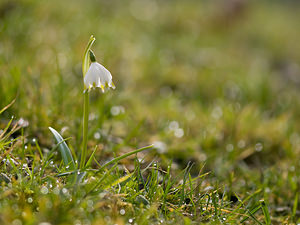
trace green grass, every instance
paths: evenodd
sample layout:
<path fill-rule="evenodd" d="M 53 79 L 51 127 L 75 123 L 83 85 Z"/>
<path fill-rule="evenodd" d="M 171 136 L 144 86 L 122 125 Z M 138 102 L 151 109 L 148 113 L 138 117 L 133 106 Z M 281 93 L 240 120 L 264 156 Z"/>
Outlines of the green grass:
<path fill-rule="evenodd" d="M 2 0 L 0 6 L 0 224 L 76 224 L 240 224 L 296 224 L 300 222 L 299 200 L 300 110 L 299 91 L 300 63 L 299 26 L 300 4 L 292 0 L 282 3 L 278 1 L 251 2 L 239 5 L 228 3 L 192 0 L 186 1 L 98 1 L 88 0 L 66 1 Z M 82 145 L 83 88 L 81 66 L 85 47 L 91 34 L 97 38 L 92 48 L 98 61 L 111 71 L 116 89 L 103 94 L 99 92 L 90 92 L 90 106 L 87 155 L 88 163 L 82 172 L 77 171 Z M 62 136 L 54 139 L 48 127 L 54 128 Z M 138 152 L 131 152 L 152 144 L 154 148 Z M 66 143 L 68 150 L 61 150 L 62 143 Z M 72 167 L 65 165 L 72 161 Z"/>

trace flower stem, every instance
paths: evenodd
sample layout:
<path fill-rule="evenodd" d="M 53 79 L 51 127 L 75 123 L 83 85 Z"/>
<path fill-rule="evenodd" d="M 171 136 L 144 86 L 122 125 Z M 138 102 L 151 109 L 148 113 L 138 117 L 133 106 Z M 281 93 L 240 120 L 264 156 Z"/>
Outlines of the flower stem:
<path fill-rule="evenodd" d="M 84 98 L 83 115 L 83 137 L 82 148 L 80 164 L 80 169 L 84 168 L 85 163 L 86 159 L 87 146 L 88 130 L 88 126 L 89 108 L 89 93 L 90 92 L 86 91 L 84 93 Z"/>

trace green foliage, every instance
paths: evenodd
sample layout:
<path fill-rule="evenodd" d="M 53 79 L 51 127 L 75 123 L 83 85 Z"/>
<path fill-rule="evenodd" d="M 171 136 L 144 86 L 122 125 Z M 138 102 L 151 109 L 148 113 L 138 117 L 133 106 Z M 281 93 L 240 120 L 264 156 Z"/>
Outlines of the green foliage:
<path fill-rule="evenodd" d="M 95 40 L 95 37 L 93 37 L 93 34 L 90 38 L 90 39 L 85 50 L 83 59 L 82 68 L 82 72 L 83 76 L 85 75 L 88 70 L 90 62 L 90 56 L 89 52 Z"/>
<path fill-rule="evenodd" d="M 67 170 L 73 170 L 76 168 L 75 163 L 72 156 L 71 151 L 67 145 L 65 141 L 58 132 L 54 129 L 50 127 L 49 128 L 50 130 L 54 136 L 55 139 L 58 144 L 58 147 L 60 151 L 64 164 L 67 168 L 70 168 Z"/>

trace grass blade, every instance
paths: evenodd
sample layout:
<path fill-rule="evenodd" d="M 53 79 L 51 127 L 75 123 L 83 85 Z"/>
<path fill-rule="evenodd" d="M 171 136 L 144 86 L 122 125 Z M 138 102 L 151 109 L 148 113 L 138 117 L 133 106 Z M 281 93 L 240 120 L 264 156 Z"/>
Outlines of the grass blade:
<path fill-rule="evenodd" d="M 258 221 L 257 220 L 254 216 L 255 213 L 260 209 L 261 209 L 261 205 L 259 205 L 253 209 L 250 211 L 250 210 L 248 211 L 249 215 L 250 216 L 247 216 L 241 220 L 241 223 L 244 223 L 247 219 L 251 217 L 253 219 L 259 224 L 262 224 Z"/>
<path fill-rule="evenodd" d="M 108 175 L 109 174 L 114 170 L 117 165 L 116 163 L 115 165 L 105 172 L 102 176 L 92 188 L 86 193 L 85 197 L 89 195 L 91 193 L 97 188 L 101 185 L 101 183 L 105 180 Z"/>
<path fill-rule="evenodd" d="M 148 145 L 150 146 L 146 146 L 142 148 L 132 151 L 121 156 L 115 158 L 105 164 L 101 167 L 100 168 L 96 173 L 103 171 L 103 169 L 112 164 L 116 163 L 121 160 L 129 156 L 145 150 L 152 149 L 153 147 L 153 145 Z"/>
<path fill-rule="evenodd" d="M 116 185 L 125 181 L 131 177 L 134 173 L 130 173 L 130 174 L 124 176 L 119 178 L 119 179 L 116 180 L 112 183 L 107 185 L 103 188 L 104 190 L 112 187 Z"/>
<path fill-rule="evenodd" d="M 54 136 L 55 140 L 56 138 L 57 143 L 60 143 L 58 147 L 60 151 L 63 161 L 65 165 L 71 167 L 68 169 L 73 170 L 75 169 L 75 163 L 74 161 L 70 150 L 66 143 L 60 134 L 54 129 L 50 127 L 49 128 L 50 130 Z"/>
<path fill-rule="evenodd" d="M 293 206 L 292 215 L 293 221 L 296 216 L 298 205 L 298 194 L 300 193 L 297 192 L 295 197 Z"/>
<path fill-rule="evenodd" d="M 2 113 L 12 105 L 13 105 L 16 100 L 17 99 L 13 99 L 11 103 L 10 103 L 6 106 L 0 110 L 0 115 Z"/>
<path fill-rule="evenodd" d="M 82 70 L 83 75 L 84 77 L 87 71 L 88 71 L 90 59 L 89 58 L 89 51 L 91 48 L 91 47 L 95 40 L 95 38 L 92 34 L 91 36 L 88 43 L 87 47 L 86 47 L 83 59 Z"/>
<path fill-rule="evenodd" d="M 265 221 L 266 225 L 270 225 L 271 224 L 271 220 L 268 208 L 264 200 L 261 201 L 261 206 L 265 219 Z"/>
<path fill-rule="evenodd" d="M 10 126 L 14 118 L 15 117 L 12 117 L 4 129 L 3 129 L 1 134 L 0 135 L 0 140 L 4 140 L 6 138 L 2 138 L 6 136 L 7 137 L 6 133 Z"/>
<path fill-rule="evenodd" d="M 90 166 L 94 157 L 95 153 L 97 149 L 97 146 L 95 146 L 94 150 L 89 158 L 89 159 L 86 164 L 85 167 L 86 168 Z"/>
<path fill-rule="evenodd" d="M 185 170 L 184 175 L 182 188 L 181 193 L 181 203 L 183 203 L 185 198 L 185 187 L 188 176 L 189 178 L 190 171 L 193 166 L 193 163 L 189 162 L 188 163 L 188 164 Z"/>

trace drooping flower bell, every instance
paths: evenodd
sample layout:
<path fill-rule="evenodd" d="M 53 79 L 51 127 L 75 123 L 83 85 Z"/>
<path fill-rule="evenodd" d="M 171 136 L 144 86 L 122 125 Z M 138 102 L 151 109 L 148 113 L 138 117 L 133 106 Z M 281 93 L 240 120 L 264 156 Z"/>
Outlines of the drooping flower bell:
<path fill-rule="evenodd" d="M 115 89 L 115 85 L 112 81 L 112 76 L 111 74 L 105 67 L 98 63 L 96 61 L 94 53 L 90 50 L 89 52 L 90 54 L 91 64 L 87 72 L 84 77 L 85 90 L 89 91 L 93 88 L 97 88 L 95 87 L 101 88 L 102 92 L 103 92 L 108 89 L 111 88 Z"/>

